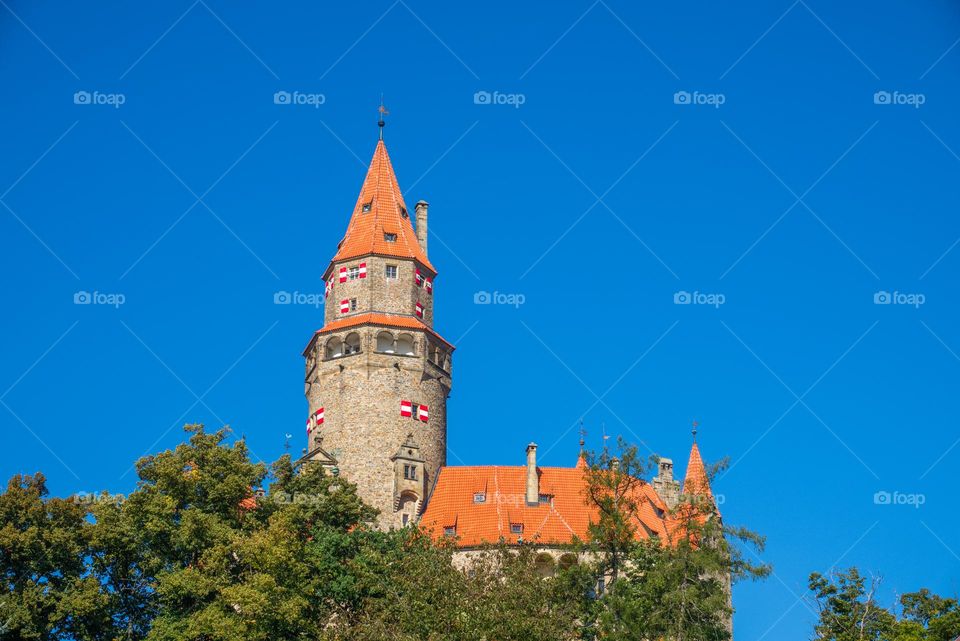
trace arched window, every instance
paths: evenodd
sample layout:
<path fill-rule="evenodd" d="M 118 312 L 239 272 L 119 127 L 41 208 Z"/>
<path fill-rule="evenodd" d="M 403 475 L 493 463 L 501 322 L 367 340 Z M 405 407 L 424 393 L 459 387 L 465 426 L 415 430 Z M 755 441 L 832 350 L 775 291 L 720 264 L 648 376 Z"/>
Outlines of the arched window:
<path fill-rule="evenodd" d="M 340 338 L 335 336 L 329 339 L 326 344 L 326 358 L 335 358 L 343 355 L 343 344 Z"/>
<path fill-rule="evenodd" d="M 547 553 L 540 553 L 535 560 L 535 567 L 537 572 L 542 578 L 546 578 L 554 576 L 555 570 L 555 563 L 553 557 Z"/>
<path fill-rule="evenodd" d="M 353 332 L 346 337 L 344 351 L 345 355 L 360 353 L 361 349 L 360 334 Z"/>
<path fill-rule="evenodd" d="M 561 570 L 565 570 L 577 565 L 577 558 L 575 554 L 569 553 L 565 553 L 560 557 L 558 565 Z"/>
<path fill-rule="evenodd" d="M 394 337 L 390 332 L 382 331 L 377 336 L 377 343 L 376 350 L 377 352 L 390 354 L 394 353 Z"/>
<path fill-rule="evenodd" d="M 403 355 L 414 355 L 414 344 L 413 337 L 408 334 L 400 334 L 396 341 L 396 353 Z"/>

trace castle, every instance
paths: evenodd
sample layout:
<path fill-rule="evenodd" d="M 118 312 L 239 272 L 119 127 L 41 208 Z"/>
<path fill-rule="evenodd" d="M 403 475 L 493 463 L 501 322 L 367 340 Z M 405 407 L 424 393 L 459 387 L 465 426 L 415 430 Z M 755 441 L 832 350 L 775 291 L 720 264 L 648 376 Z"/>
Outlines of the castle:
<path fill-rule="evenodd" d="M 585 461 L 580 456 L 572 468 L 538 466 L 536 444 L 527 445 L 525 466 L 446 466 L 447 400 L 451 390 L 453 346 L 434 330 L 434 293 L 438 272 L 428 259 L 428 202 L 418 201 L 412 213 L 406 205 L 381 135 L 342 240 L 324 273 L 326 300 L 323 326 L 313 334 L 303 353 L 306 362 L 305 393 L 309 407 L 307 423 L 308 446 L 301 461 L 319 463 L 356 484 L 361 498 L 381 511 L 377 525 L 386 529 L 420 522 L 440 536 L 454 536 L 460 549 L 468 551 L 487 543 L 533 541 L 547 549 L 556 548 L 558 562 L 565 556 L 559 546 L 585 536 L 593 513 L 583 499 Z M 673 527 L 670 512 L 684 494 L 711 495 L 706 472 L 697 445 L 694 441 L 683 485 L 674 477 L 672 460 L 660 458 L 657 477 L 640 487 L 637 534 L 638 538 L 667 537 Z"/>

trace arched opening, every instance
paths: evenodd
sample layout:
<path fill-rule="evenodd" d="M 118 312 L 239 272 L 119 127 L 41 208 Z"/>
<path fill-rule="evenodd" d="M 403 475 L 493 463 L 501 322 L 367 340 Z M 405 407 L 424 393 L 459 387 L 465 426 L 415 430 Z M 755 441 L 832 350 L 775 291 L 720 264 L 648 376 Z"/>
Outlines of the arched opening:
<path fill-rule="evenodd" d="M 394 337 L 390 332 L 382 331 L 377 335 L 376 344 L 376 352 L 391 354 L 394 353 Z"/>
<path fill-rule="evenodd" d="M 555 563 L 553 557 L 547 553 L 539 553 L 535 560 L 535 567 L 537 572 L 540 577 L 545 578 L 553 577 L 555 573 Z"/>
<path fill-rule="evenodd" d="M 351 333 L 346 337 L 345 342 L 344 353 L 348 355 L 360 353 L 361 349 L 361 341 L 359 333 Z"/>
<path fill-rule="evenodd" d="M 396 353 L 403 355 L 414 355 L 414 344 L 413 337 L 408 334 L 402 334 L 397 337 L 396 344 Z"/>
<path fill-rule="evenodd" d="M 343 355 L 343 343 L 339 337 L 331 337 L 326 344 L 326 358 L 335 358 Z"/>
<path fill-rule="evenodd" d="M 566 570 L 576 565 L 577 565 L 578 561 L 576 555 L 572 553 L 564 553 L 559 559 L 558 565 L 561 570 Z"/>
<path fill-rule="evenodd" d="M 415 523 L 417 512 L 417 506 L 419 499 L 413 492 L 403 492 L 400 497 L 398 505 L 398 512 L 401 525 L 405 526 Z"/>

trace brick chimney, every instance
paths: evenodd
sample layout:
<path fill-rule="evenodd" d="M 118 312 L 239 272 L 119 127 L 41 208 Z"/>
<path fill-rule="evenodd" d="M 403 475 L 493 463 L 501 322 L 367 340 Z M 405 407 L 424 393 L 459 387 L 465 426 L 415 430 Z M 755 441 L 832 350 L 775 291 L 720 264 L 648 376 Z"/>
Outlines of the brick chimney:
<path fill-rule="evenodd" d="M 428 242 L 428 202 L 421 200 L 415 204 L 416 228 L 416 233 L 418 242 L 425 255 L 429 252 L 427 250 Z"/>
<path fill-rule="evenodd" d="M 526 448 L 527 465 L 526 484 L 526 503 L 529 505 L 539 505 L 539 481 L 537 469 L 536 455 L 537 445 L 532 442 Z"/>

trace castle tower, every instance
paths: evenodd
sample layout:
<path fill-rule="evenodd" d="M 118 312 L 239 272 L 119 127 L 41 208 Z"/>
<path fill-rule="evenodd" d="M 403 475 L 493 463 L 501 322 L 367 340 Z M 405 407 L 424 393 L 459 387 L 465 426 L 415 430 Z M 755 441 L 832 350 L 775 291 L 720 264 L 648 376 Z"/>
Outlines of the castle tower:
<path fill-rule="evenodd" d="M 426 254 L 427 202 L 416 203 L 417 230 L 413 225 L 382 138 L 377 145 L 346 231 L 323 275 L 326 293 L 324 324 L 313 336 L 303 353 L 306 361 L 305 392 L 309 407 L 307 460 L 316 461 L 357 484 L 361 498 L 380 510 L 379 527 L 402 526 L 419 516 L 441 466 L 446 464 L 446 401 L 450 391 L 453 346 L 433 330 L 435 271 Z"/>

